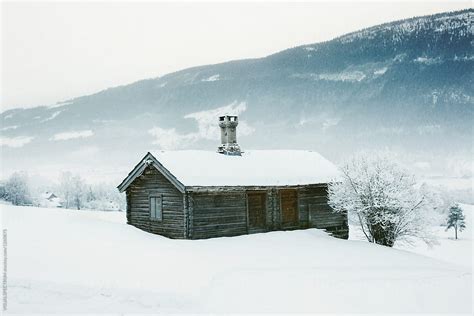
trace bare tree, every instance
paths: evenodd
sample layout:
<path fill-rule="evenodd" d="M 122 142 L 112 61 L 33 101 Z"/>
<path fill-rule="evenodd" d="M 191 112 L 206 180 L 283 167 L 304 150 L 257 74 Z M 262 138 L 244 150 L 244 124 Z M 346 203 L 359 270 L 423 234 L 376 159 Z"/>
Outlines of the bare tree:
<path fill-rule="evenodd" d="M 429 242 L 433 239 L 428 230 L 429 225 L 427 220 L 434 209 L 434 199 L 425 186 L 417 187 L 415 178 L 397 164 L 386 157 L 377 156 L 373 157 L 357 156 L 342 167 L 342 180 L 329 184 L 329 203 L 336 212 L 348 211 L 350 215 L 355 215 L 366 238 L 370 242 L 392 247 L 397 240 L 407 240 L 411 237 L 419 237 Z"/>
<path fill-rule="evenodd" d="M 28 178 L 26 172 L 14 172 L 9 178 L 5 184 L 5 199 L 10 202 L 14 205 L 23 205 L 31 203 L 30 191 L 28 185 Z"/>

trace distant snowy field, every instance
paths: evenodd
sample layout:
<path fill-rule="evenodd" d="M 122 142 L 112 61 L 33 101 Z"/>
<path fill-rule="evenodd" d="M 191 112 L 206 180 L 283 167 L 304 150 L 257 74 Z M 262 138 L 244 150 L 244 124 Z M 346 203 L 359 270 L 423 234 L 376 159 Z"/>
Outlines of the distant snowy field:
<path fill-rule="evenodd" d="M 42 313 L 165 312 L 346 312 L 355 313 L 366 312 L 401 313 L 405 312 L 472 313 L 472 230 L 461 233 L 459 242 L 448 239 L 454 234 L 439 229 L 440 245 L 430 249 L 420 244 L 404 250 L 387 248 L 362 241 L 335 239 L 316 229 L 287 232 L 279 232 L 195 241 L 172 240 L 144 232 L 125 224 L 125 213 L 114 212 L 80 211 L 0 205 L 4 229 L 8 229 L 8 311 L 12 313 Z M 471 228 L 473 207 L 464 205 L 467 226 Z"/>

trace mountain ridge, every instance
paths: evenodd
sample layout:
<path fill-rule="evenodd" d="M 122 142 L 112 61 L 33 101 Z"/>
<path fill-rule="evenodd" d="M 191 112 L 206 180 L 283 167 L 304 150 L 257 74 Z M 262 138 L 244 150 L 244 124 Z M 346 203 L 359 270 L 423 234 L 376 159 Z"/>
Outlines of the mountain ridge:
<path fill-rule="evenodd" d="M 473 151 L 471 141 L 473 110 L 473 9 L 457 11 L 390 22 L 349 33 L 324 42 L 297 46 L 263 57 L 192 67 L 161 76 L 102 90 L 96 93 L 71 99 L 55 105 L 8 110 L 0 114 L 4 127 L 1 132 L 3 149 L 9 157 L 4 161 L 13 169 L 32 161 L 22 157 L 38 150 L 47 151 L 33 161 L 38 165 L 51 164 L 59 157 L 69 157 L 74 151 L 92 149 L 98 158 L 93 162 L 101 167 L 105 157 L 114 156 L 124 164 L 151 148 L 178 149 L 215 149 L 218 144 L 217 116 L 225 111 L 240 114 L 239 141 L 244 148 L 276 148 L 317 150 L 332 160 L 338 161 L 362 148 L 369 150 L 388 149 L 408 157 L 412 163 L 428 162 L 433 170 L 443 169 L 450 157 L 466 163 Z M 56 135 L 62 133 L 78 136 L 64 140 Z M 30 137 L 24 144 L 18 146 L 19 137 Z M 460 174 L 470 173 L 468 166 Z"/>
<path fill-rule="evenodd" d="M 309 46 L 320 45 L 324 44 L 357 34 L 359 34 L 367 31 L 379 29 L 384 27 L 408 22 L 418 20 L 422 18 L 437 18 L 435 17 L 455 14 L 470 13 L 474 12 L 474 9 L 468 9 L 444 12 L 428 15 L 416 16 L 399 20 L 396 20 L 364 28 L 334 37 L 334 38 L 324 41 L 298 45 L 281 50 L 262 57 L 238 59 L 212 64 L 205 64 L 182 69 L 165 74 L 161 76 L 141 79 L 128 83 L 126 83 L 102 89 L 96 92 L 81 96 L 71 98 L 56 102 L 56 104 L 62 103 L 71 102 L 78 98 L 86 96 L 92 96 L 108 90 L 127 86 L 150 80 L 158 80 L 164 77 L 178 74 L 185 71 L 193 71 L 205 67 L 218 66 L 224 64 L 261 60 L 265 58 L 299 48 L 304 48 Z M 10 111 L 30 109 L 32 108 L 53 106 L 55 105 L 49 105 L 44 104 L 25 107 L 20 106 L 2 111 L 0 114 Z"/>

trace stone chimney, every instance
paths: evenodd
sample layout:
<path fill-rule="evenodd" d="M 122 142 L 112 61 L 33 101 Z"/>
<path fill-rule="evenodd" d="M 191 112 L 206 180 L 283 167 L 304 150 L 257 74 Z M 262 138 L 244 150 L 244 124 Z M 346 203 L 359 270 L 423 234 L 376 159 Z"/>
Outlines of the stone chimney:
<path fill-rule="evenodd" d="M 228 115 L 224 116 L 219 116 L 219 126 L 221 130 L 221 144 L 218 148 L 217 152 L 227 155 L 241 155 L 241 151 L 239 146 L 237 143 L 236 128 L 238 124 L 238 116 L 231 116 Z"/>

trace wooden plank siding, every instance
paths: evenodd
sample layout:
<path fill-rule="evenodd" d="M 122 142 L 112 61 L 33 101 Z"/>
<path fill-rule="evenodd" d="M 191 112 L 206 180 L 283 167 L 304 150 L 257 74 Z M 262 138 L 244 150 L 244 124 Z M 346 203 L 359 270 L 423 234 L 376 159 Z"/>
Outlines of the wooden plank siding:
<path fill-rule="evenodd" d="M 273 225 L 272 210 L 268 196 L 270 192 L 261 190 L 247 190 L 246 193 L 247 199 L 247 203 L 248 233 L 256 233 L 269 231 Z"/>
<path fill-rule="evenodd" d="M 156 168 L 148 167 L 144 171 L 127 189 L 127 220 L 129 224 L 146 231 L 172 238 L 186 238 L 184 203 L 184 195 L 177 190 Z M 162 220 L 160 221 L 150 219 L 150 210 L 149 199 L 150 195 L 156 196 L 159 195 L 162 199 Z"/>
<path fill-rule="evenodd" d="M 284 229 L 295 229 L 299 228 L 299 212 L 298 203 L 299 205 L 298 196 L 298 189 L 283 189 L 279 190 L 280 198 L 281 227 Z"/>

